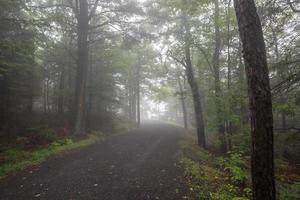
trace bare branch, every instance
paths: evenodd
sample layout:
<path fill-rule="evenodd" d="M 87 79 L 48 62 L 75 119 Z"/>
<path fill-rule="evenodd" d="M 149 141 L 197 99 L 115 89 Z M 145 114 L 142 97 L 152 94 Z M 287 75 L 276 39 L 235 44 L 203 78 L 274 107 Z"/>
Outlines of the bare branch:
<path fill-rule="evenodd" d="M 276 85 L 272 88 L 272 94 L 275 95 L 281 91 L 284 90 L 289 90 L 290 87 L 295 84 L 299 82 L 300 82 L 300 71 L 292 75 L 286 79 Z"/>
<path fill-rule="evenodd" d="M 294 13 L 295 12 L 300 13 L 300 10 L 295 7 L 294 4 L 296 2 L 292 2 L 289 0 L 287 0 L 287 3 Z"/>
<path fill-rule="evenodd" d="M 108 20 L 100 24 L 96 25 L 90 26 L 90 29 L 96 29 L 104 26 L 109 24 L 110 22 L 110 20 Z"/>
<path fill-rule="evenodd" d="M 94 16 L 99 3 L 99 0 L 96 0 L 93 6 L 93 8 L 92 8 L 88 17 L 89 22 L 93 16 Z"/>
<path fill-rule="evenodd" d="M 213 67 L 209 59 L 207 54 L 203 48 L 198 45 L 197 46 L 198 50 L 202 53 L 211 71 L 213 72 Z"/>
<path fill-rule="evenodd" d="M 185 63 L 184 59 L 178 59 L 176 56 L 172 55 L 172 54 L 169 50 L 167 55 L 177 62 L 178 63 L 182 64 L 185 68 L 186 67 L 186 63 Z"/>

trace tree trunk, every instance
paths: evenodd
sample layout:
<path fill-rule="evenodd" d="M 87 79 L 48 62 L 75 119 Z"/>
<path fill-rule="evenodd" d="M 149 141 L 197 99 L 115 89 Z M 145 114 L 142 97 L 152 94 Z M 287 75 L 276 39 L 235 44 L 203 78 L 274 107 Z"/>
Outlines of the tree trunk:
<path fill-rule="evenodd" d="M 93 97 L 94 99 L 93 90 L 93 83 L 94 85 L 93 79 L 93 75 L 94 71 L 93 70 L 93 65 L 92 56 L 90 53 L 90 59 L 89 64 L 88 81 L 89 85 L 88 86 L 88 98 L 86 120 L 86 127 L 89 131 L 91 128 L 92 111 L 93 105 Z"/>
<path fill-rule="evenodd" d="M 86 104 L 85 100 L 86 90 L 86 83 L 88 67 L 88 40 L 87 42 L 88 36 L 89 21 L 88 12 L 88 5 L 87 0 L 79 0 L 79 4 L 78 25 L 78 59 L 77 63 L 76 82 L 76 92 L 75 90 L 76 98 L 76 109 L 75 107 L 76 112 L 75 117 L 74 134 L 78 135 L 79 134 L 85 134 L 85 118 Z"/>
<path fill-rule="evenodd" d="M 190 26 L 189 26 L 186 14 L 184 10 L 182 10 L 182 17 L 183 23 L 185 30 L 185 57 L 186 61 L 185 65 L 186 73 L 189 84 L 191 88 L 193 99 L 195 115 L 196 119 L 197 131 L 198 141 L 198 145 L 204 148 L 206 148 L 205 134 L 204 122 L 202 108 L 200 94 L 198 84 L 196 80 L 195 79 L 192 65 L 191 56 L 190 45 L 191 47 L 191 39 Z"/>
<path fill-rule="evenodd" d="M 129 111 L 127 112 L 129 112 L 128 116 L 129 114 L 129 119 L 131 119 L 132 121 L 133 117 L 133 113 L 132 109 L 133 105 L 131 104 L 133 104 L 132 97 L 133 96 L 132 87 L 131 80 L 128 80 L 128 90 L 129 92 L 128 97 Z"/>
<path fill-rule="evenodd" d="M 70 91 L 74 89 L 74 83 L 75 81 L 73 79 L 73 68 L 71 59 L 72 51 L 71 53 L 72 45 L 72 41 L 73 39 L 71 35 L 70 38 L 68 46 L 68 51 L 69 51 L 67 55 L 67 83 L 68 91 Z M 68 95 L 67 106 L 69 117 L 70 120 L 73 119 L 74 104 L 73 102 L 74 96 L 72 95 Z"/>
<path fill-rule="evenodd" d="M 276 199 L 274 175 L 273 152 L 273 123 L 272 108 L 271 93 L 268 72 L 268 68 L 266 56 L 266 52 L 261 23 L 257 13 L 254 0 L 234 0 L 236 13 L 238 21 L 240 35 L 243 45 L 244 57 L 248 82 L 248 88 L 250 104 L 251 118 L 252 150 L 251 158 L 252 176 L 253 200 L 272 200 Z"/>
<path fill-rule="evenodd" d="M 229 110 L 227 121 L 227 150 L 231 151 L 232 149 L 232 144 L 231 140 L 232 136 L 232 126 L 233 124 L 230 118 L 231 118 L 233 108 L 231 98 L 232 95 L 231 90 L 231 74 L 232 68 L 231 70 L 232 65 L 231 61 L 230 44 L 231 37 L 230 34 L 230 16 L 231 0 L 229 0 L 227 6 L 227 66 L 228 70 L 227 77 L 227 86 L 229 98 L 228 100 Z"/>
<path fill-rule="evenodd" d="M 47 112 L 46 110 L 47 113 L 50 112 L 50 108 L 49 95 L 49 77 L 46 82 L 46 108 Z"/>
<path fill-rule="evenodd" d="M 130 88 L 129 81 L 127 78 L 126 83 L 126 88 L 125 86 L 126 92 L 126 94 L 125 92 L 126 96 L 126 100 L 124 101 L 126 101 L 125 110 L 125 116 L 129 119 L 131 119 L 130 112 L 131 107 L 130 96 Z"/>
<path fill-rule="evenodd" d="M 137 99 L 137 104 L 136 102 L 137 106 L 137 126 L 140 127 L 141 120 L 140 115 L 140 70 L 141 66 L 140 55 L 137 56 L 139 56 L 138 60 L 139 59 L 137 67 L 137 78 L 136 76 L 137 82 L 136 89 L 137 95 L 136 93 Z"/>
<path fill-rule="evenodd" d="M 178 83 L 180 91 L 180 99 L 182 107 L 183 119 L 184 124 L 184 128 L 186 129 L 188 128 L 187 119 L 187 111 L 185 103 L 185 99 L 183 87 L 180 79 L 180 75 L 178 75 Z"/>
<path fill-rule="evenodd" d="M 221 91 L 220 76 L 220 72 L 219 65 L 220 59 L 221 41 L 219 23 L 219 2 L 218 0 L 214 0 L 215 8 L 215 14 L 214 18 L 215 26 L 215 42 L 216 42 L 215 46 L 215 50 L 212 63 L 213 63 L 214 74 L 215 92 L 215 99 L 217 119 L 218 132 L 220 140 L 221 145 L 220 148 L 221 152 L 224 153 L 227 151 L 226 145 L 225 130 L 224 124 L 222 107 L 221 102 Z"/>
<path fill-rule="evenodd" d="M 238 52 L 239 64 L 238 62 L 239 68 L 239 83 L 240 87 L 239 88 L 240 90 L 244 90 L 245 80 L 245 68 L 243 63 L 242 52 L 242 45 L 239 41 L 239 47 Z M 241 123 L 241 127 L 244 127 L 246 123 L 247 125 L 249 121 L 249 110 L 246 105 L 243 93 L 241 91 L 240 102 L 240 109 Z"/>
<path fill-rule="evenodd" d="M 130 111 L 131 119 L 135 121 L 133 122 L 136 123 L 137 121 L 137 101 L 136 103 L 137 99 L 136 94 L 135 78 L 129 80 L 130 82 Z M 131 76 L 132 74 L 132 77 L 136 77 L 134 75 L 134 71 L 133 69 Z"/>
<path fill-rule="evenodd" d="M 58 105 L 58 112 L 59 114 L 63 114 L 63 110 L 64 98 L 65 80 L 65 67 L 63 62 L 60 67 L 60 79 L 59 88 Z"/>
<path fill-rule="evenodd" d="M 43 84 L 43 109 L 45 115 L 47 112 L 47 106 L 46 91 L 46 82 L 44 79 Z"/>
<path fill-rule="evenodd" d="M 278 38 L 276 32 L 272 26 L 272 32 L 274 44 L 275 49 L 274 49 L 276 57 L 276 62 L 279 62 L 280 56 L 278 44 Z M 281 118 L 282 132 L 286 132 L 287 127 L 286 126 L 286 115 L 285 111 L 281 111 Z M 285 80 L 284 75 L 283 69 L 282 69 L 278 72 L 282 81 Z M 286 102 L 285 98 L 283 94 L 280 94 L 280 103 L 285 104 Z"/>

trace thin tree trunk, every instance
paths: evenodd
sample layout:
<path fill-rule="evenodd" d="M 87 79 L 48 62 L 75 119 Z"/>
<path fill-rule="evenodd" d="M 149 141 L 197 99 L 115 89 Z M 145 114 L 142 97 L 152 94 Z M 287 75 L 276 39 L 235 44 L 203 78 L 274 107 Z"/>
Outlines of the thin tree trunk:
<path fill-rule="evenodd" d="M 88 36 L 89 21 L 88 10 L 88 5 L 87 0 L 79 0 L 79 4 L 78 27 L 78 59 L 77 63 L 76 82 L 76 116 L 74 128 L 74 134 L 78 135 L 79 134 L 84 134 L 85 130 L 86 100 L 85 95 L 86 97 L 86 83 L 88 67 L 88 40 L 87 42 Z"/>
<path fill-rule="evenodd" d="M 140 127 L 141 120 L 140 115 L 140 70 L 141 66 L 140 55 L 139 56 L 138 60 L 139 59 L 137 67 L 137 82 L 136 89 L 137 95 L 136 93 L 137 99 L 137 126 Z"/>
<path fill-rule="evenodd" d="M 59 114 L 63 114 L 63 110 L 64 98 L 65 80 L 65 67 L 63 62 L 60 67 L 60 79 L 59 88 L 58 105 L 58 112 Z"/>
<path fill-rule="evenodd" d="M 187 111 L 185 103 L 185 99 L 183 87 L 180 79 L 180 75 L 179 74 L 177 78 L 180 91 L 180 99 L 182 107 L 183 116 L 184 128 L 186 129 L 188 128 L 187 119 Z"/>
<path fill-rule="evenodd" d="M 242 53 L 242 45 L 243 44 L 239 43 L 238 55 L 239 59 L 239 83 L 241 91 L 243 88 L 244 90 L 245 78 L 245 70 L 243 62 Z M 243 97 L 243 92 L 242 95 L 240 98 L 240 107 L 241 125 L 242 127 L 249 122 L 249 117 L 248 112 L 249 112 L 246 105 L 245 101 Z"/>
<path fill-rule="evenodd" d="M 129 105 L 129 119 L 133 119 L 133 113 L 132 109 L 133 105 L 131 104 L 133 104 L 132 97 L 133 93 L 132 95 L 133 92 L 132 91 L 131 80 L 128 80 L 128 87 L 129 95 L 128 99 L 129 103 L 128 101 Z"/>
<path fill-rule="evenodd" d="M 221 40 L 219 24 L 219 0 L 214 0 L 215 8 L 215 14 L 214 18 L 215 26 L 215 42 L 216 42 L 215 46 L 215 50 L 212 63 L 213 63 L 214 74 L 215 90 L 215 99 L 217 119 L 218 132 L 221 144 L 220 149 L 222 153 L 228 152 L 227 151 L 226 144 L 225 129 L 224 124 L 222 107 L 221 102 L 221 90 L 220 77 L 220 73 L 219 64 L 220 60 Z"/>
<path fill-rule="evenodd" d="M 72 36 L 70 36 L 70 40 L 68 46 L 69 44 L 68 48 L 70 52 L 68 52 L 67 57 L 67 80 L 68 90 L 70 91 L 74 89 L 74 83 L 73 78 L 71 57 L 72 41 Z M 68 98 L 68 105 L 67 103 L 68 111 L 70 119 L 72 119 L 74 106 L 73 99 L 74 99 L 73 95 L 69 95 Z"/>
<path fill-rule="evenodd" d="M 129 80 L 126 80 L 125 85 L 125 100 L 126 104 L 124 106 L 124 114 L 126 118 L 130 119 L 130 97 L 129 82 L 128 84 Z"/>
<path fill-rule="evenodd" d="M 46 92 L 46 82 L 44 79 L 43 88 L 43 109 L 44 113 L 47 113 L 47 100 L 46 97 L 47 99 Z"/>
<path fill-rule="evenodd" d="M 275 49 L 276 61 L 277 62 L 279 62 L 280 56 L 278 44 L 278 38 L 276 32 L 273 28 L 272 26 L 272 32 Z M 286 115 L 285 111 L 281 111 L 281 120 L 282 132 L 286 132 Z M 286 102 L 285 98 L 283 94 L 280 94 L 280 102 L 284 104 L 286 103 Z M 282 80 L 284 80 L 283 73 L 283 71 L 281 70 L 279 70 L 279 74 Z"/>
<path fill-rule="evenodd" d="M 195 79 L 192 65 L 191 56 L 191 52 L 190 48 L 191 44 L 191 39 L 190 26 L 189 26 L 186 14 L 184 10 L 182 10 L 182 17 L 183 23 L 185 30 L 185 57 L 186 61 L 185 65 L 187 78 L 190 86 L 191 88 L 193 98 L 195 115 L 196 119 L 197 131 L 198 141 L 198 145 L 204 148 L 206 148 L 205 132 L 203 114 L 200 95 L 198 84 L 196 80 Z"/>
<path fill-rule="evenodd" d="M 231 140 L 232 136 L 232 121 L 230 120 L 232 113 L 233 107 L 232 109 L 231 92 L 231 67 L 232 63 L 231 62 L 230 43 L 230 38 L 231 40 L 230 33 L 230 16 L 231 0 L 228 0 L 227 11 L 227 57 L 228 57 L 227 61 L 227 65 L 228 71 L 227 78 L 228 82 L 227 86 L 229 98 L 228 100 L 229 110 L 229 114 L 228 112 L 229 117 L 227 120 L 227 149 L 231 151 L 232 149 L 232 144 Z"/>
<path fill-rule="evenodd" d="M 50 113 L 50 109 L 49 96 L 49 77 L 46 82 L 46 106 L 47 110 L 46 108 L 48 114 L 49 111 Z"/>
<path fill-rule="evenodd" d="M 134 81 L 135 83 L 135 79 L 131 79 L 131 110 L 132 116 L 131 120 L 132 118 L 136 124 L 137 122 L 137 98 L 136 87 Z M 133 76 L 134 78 L 134 74 L 133 72 Z"/>
<path fill-rule="evenodd" d="M 89 82 L 88 91 L 89 94 L 88 95 L 87 112 L 86 121 L 86 125 L 87 129 L 91 130 L 91 120 L 92 116 L 93 100 L 93 75 L 94 71 L 93 70 L 93 66 L 92 55 L 90 55 L 90 60 L 89 64 L 90 64 L 89 70 L 89 74 L 88 81 Z"/>
<path fill-rule="evenodd" d="M 250 104 L 251 116 L 252 149 L 251 160 L 252 176 L 253 200 L 275 200 L 276 198 L 274 175 L 273 146 L 273 123 L 272 106 L 268 67 L 266 56 L 266 52 L 262 29 L 261 23 L 257 13 L 254 0 L 234 0 L 236 13 L 238 21 L 240 35 L 243 45 L 244 58 L 246 69 L 246 73 L 248 80 L 248 88 Z"/>
<path fill-rule="evenodd" d="M 232 89 L 231 88 L 231 61 L 230 44 L 230 38 L 231 40 L 230 33 L 230 10 L 231 0 L 228 1 L 227 10 L 227 66 L 228 70 L 227 75 L 228 82 L 227 83 L 228 90 Z"/>

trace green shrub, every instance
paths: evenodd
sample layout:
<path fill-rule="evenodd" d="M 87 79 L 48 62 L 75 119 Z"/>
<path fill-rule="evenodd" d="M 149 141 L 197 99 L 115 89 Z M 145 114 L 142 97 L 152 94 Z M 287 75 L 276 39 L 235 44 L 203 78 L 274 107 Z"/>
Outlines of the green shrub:
<path fill-rule="evenodd" d="M 58 140 L 58 137 L 56 135 L 54 130 L 47 127 L 39 127 L 35 128 L 32 128 L 27 131 L 26 137 L 28 138 L 27 145 L 34 146 L 41 146 L 48 145 Z"/>
<path fill-rule="evenodd" d="M 105 138 L 90 134 L 85 139 L 74 141 L 71 139 L 65 139 L 64 142 L 59 141 L 55 141 L 45 148 L 36 149 L 32 151 L 27 151 L 23 149 L 19 149 L 10 147 L 1 147 L 0 157 L 7 157 L 10 158 L 1 163 L 0 161 L 0 179 L 8 173 L 18 171 L 30 166 L 39 164 L 44 161 L 48 159 L 49 157 L 60 153 L 66 151 L 79 148 L 86 146 L 105 140 Z"/>
<path fill-rule="evenodd" d="M 193 159 L 186 158 L 182 158 L 182 160 L 181 161 L 185 169 L 184 173 L 186 177 L 188 177 L 191 181 L 190 185 L 192 189 L 192 190 L 196 192 L 197 199 L 210 199 L 210 195 L 208 187 L 208 185 L 206 182 L 206 177 L 205 179 L 206 174 L 205 174 L 203 169 L 200 167 L 199 163 L 192 160 Z"/>
<path fill-rule="evenodd" d="M 231 138 L 234 149 L 234 150 L 239 151 L 245 152 L 245 153 L 249 154 L 250 152 L 251 137 L 250 136 L 250 127 L 248 126 L 244 126 L 239 132 L 232 135 Z"/>
<path fill-rule="evenodd" d="M 216 200 L 247 200 L 247 198 L 243 197 L 239 197 L 235 194 L 237 190 L 238 189 L 234 186 L 230 184 L 225 184 L 221 185 L 217 192 L 212 192 L 210 196 L 212 197 L 209 199 Z"/>
<path fill-rule="evenodd" d="M 300 199 L 300 182 L 296 182 L 290 185 L 288 184 L 283 184 L 277 183 L 280 193 L 280 199 L 283 200 L 293 200 Z"/>
<path fill-rule="evenodd" d="M 229 156 L 225 158 L 224 157 L 218 158 L 217 163 L 218 161 L 219 166 L 230 173 L 230 178 L 231 182 L 235 185 L 238 185 L 245 184 L 248 179 L 245 162 L 242 155 L 243 155 L 242 152 L 228 152 Z"/>
<path fill-rule="evenodd" d="M 297 161 L 295 162 L 300 162 L 300 157 L 299 159 L 300 151 L 300 144 L 299 146 L 300 140 L 300 134 L 296 133 L 288 132 L 284 133 L 280 132 L 274 134 L 274 143 L 275 149 L 274 147 L 275 156 L 278 158 L 284 158 L 290 160 Z"/>

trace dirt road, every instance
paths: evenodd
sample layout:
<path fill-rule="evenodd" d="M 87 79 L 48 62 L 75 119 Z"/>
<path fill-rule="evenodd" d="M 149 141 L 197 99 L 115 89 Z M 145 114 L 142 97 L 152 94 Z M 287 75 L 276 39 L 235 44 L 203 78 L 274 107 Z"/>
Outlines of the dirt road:
<path fill-rule="evenodd" d="M 182 171 L 179 165 L 178 158 L 178 150 L 177 143 L 183 133 L 183 129 L 168 125 L 158 124 L 148 124 L 127 134 L 113 137 L 102 143 L 97 144 L 53 158 L 39 166 L 19 173 L 0 181 L 0 200 L 27 200 L 36 199 L 59 200 L 145 200 L 149 199 L 174 200 L 185 199 L 185 194 L 188 190 L 182 179 Z"/>

